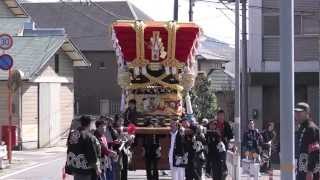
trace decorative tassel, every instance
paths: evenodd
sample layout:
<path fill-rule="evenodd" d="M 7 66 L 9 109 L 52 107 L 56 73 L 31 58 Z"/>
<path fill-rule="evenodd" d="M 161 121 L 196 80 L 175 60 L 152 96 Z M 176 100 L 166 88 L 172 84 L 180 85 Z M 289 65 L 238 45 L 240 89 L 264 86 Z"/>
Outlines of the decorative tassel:
<path fill-rule="evenodd" d="M 168 75 L 170 74 L 170 69 L 167 65 L 165 68 L 165 72 L 167 76 Z"/>
<path fill-rule="evenodd" d="M 172 67 L 172 73 L 173 75 L 177 74 L 177 70 L 176 67 Z"/>
<path fill-rule="evenodd" d="M 121 97 L 120 111 L 120 112 L 124 113 L 126 109 L 125 108 L 125 91 L 123 90 Z"/>
<path fill-rule="evenodd" d="M 147 70 L 145 65 L 143 68 L 142 66 L 142 74 L 145 75 L 147 74 Z"/>
<path fill-rule="evenodd" d="M 139 75 L 140 74 L 140 70 L 139 67 L 135 67 L 134 69 L 134 73 L 135 75 Z"/>
<path fill-rule="evenodd" d="M 191 103 L 191 99 L 189 93 L 188 91 L 187 94 L 185 98 L 186 102 L 187 115 L 188 114 L 190 114 L 188 115 L 193 114 L 192 106 Z"/>

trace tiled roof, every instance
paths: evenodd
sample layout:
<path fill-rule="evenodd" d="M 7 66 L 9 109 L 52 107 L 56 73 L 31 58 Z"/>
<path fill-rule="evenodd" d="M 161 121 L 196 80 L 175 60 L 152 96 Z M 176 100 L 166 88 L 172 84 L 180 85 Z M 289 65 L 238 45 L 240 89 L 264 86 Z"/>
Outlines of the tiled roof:
<path fill-rule="evenodd" d="M 134 6 L 125 1 L 111 1 L 107 2 L 93 2 L 89 4 L 77 2 L 72 2 L 40 3 L 27 3 L 21 4 L 40 28 L 65 28 L 67 34 L 80 50 L 85 51 L 113 51 L 111 36 L 109 29 L 113 22 L 120 19 L 131 20 L 137 19 L 142 20 L 150 20 L 151 18 L 144 14 L 144 13 Z"/>
<path fill-rule="evenodd" d="M 21 70 L 24 74 L 24 79 L 29 79 L 39 71 L 50 59 L 58 50 L 64 43 L 66 38 L 63 36 L 50 36 L 48 37 L 13 37 L 14 41 L 14 45 L 7 53 L 11 55 L 14 60 L 14 64 L 13 68 Z M 5 71 L 0 71 L 0 80 L 7 80 L 9 74 Z"/>
<path fill-rule="evenodd" d="M 224 60 L 229 62 L 226 65 L 226 69 L 232 73 L 234 73 L 234 58 L 235 60 L 234 48 L 232 47 L 228 44 L 215 39 L 211 37 L 205 36 L 200 40 L 200 42 L 199 55 L 204 54 L 203 56 L 207 56 L 207 58 L 220 58 L 220 60 Z"/>
<path fill-rule="evenodd" d="M 27 22 L 31 20 L 28 18 L 21 18 L 11 17 L 3 18 L 5 17 L 0 17 L 0 33 L 7 33 L 15 36 L 21 33 L 23 29 L 24 22 Z"/>
<path fill-rule="evenodd" d="M 211 73 L 208 78 L 211 80 L 211 87 L 215 92 L 220 91 L 227 91 L 234 90 L 234 79 L 231 74 L 223 70 L 216 70 Z"/>

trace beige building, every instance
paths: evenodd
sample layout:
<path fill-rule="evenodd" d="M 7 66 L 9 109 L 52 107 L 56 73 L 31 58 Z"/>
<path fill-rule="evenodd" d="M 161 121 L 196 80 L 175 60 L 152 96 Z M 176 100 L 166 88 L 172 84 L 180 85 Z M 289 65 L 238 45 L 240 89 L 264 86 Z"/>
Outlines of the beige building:
<path fill-rule="evenodd" d="M 83 66 L 88 66 L 89 64 L 81 53 L 66 36 L 63 29 L 36 29 L 27 17 L 15 17 L 16 14 L 11 12 L 23 12 L 23 10 L 14 9 L 14 11 L 10 10 L 15 1 L 9 1 L 13 4 L 6 4 L 7 1 L 0 1 L 0 12 L 7 12 L 5 13 L 0 13 L 0 33 L 8 33 L 13 36 L 14 44 L 12 48 L 5 53 L 12 55 L 14 62 L 13 69 L 19 69 L 23 74 L 22 85 L 15 93 L 12 107 L 13 111 L 13 123 L 17 128 L 18 145 L 25 149 L 45 147 L 54 145 L 62 139 L 67 133 L 74 115 L 74 99 L 73 76 L 74 67 Z M 8 90 L 7 86 L 8 72 L 4 71 L 0 71 L 0 125 L 8 125 Z"/>

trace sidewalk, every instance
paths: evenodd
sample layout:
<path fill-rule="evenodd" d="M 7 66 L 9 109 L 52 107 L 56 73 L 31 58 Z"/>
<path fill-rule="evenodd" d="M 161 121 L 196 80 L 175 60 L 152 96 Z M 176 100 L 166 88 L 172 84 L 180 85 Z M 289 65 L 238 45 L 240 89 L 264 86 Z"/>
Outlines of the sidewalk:
<path fill-rule="evenodd" d="M 60 147 L 56 147 L 52 148 L 46 148 L 33 150 L 21 151 L 13 151 L 11 164 L 8 164 L 8 160 L 5 160 L 8 165 L 9 166 L 5 168 L 0 170 L 0 179 L 2 179 L 1 177 L 6 175 L 9 174 L 14 173 L 23 169 L 34 166 L 41 163 L 48 161 L 48 160 L 56 158 L 57 155 L 62 153 L 66 151 L 66 148 Z"/>

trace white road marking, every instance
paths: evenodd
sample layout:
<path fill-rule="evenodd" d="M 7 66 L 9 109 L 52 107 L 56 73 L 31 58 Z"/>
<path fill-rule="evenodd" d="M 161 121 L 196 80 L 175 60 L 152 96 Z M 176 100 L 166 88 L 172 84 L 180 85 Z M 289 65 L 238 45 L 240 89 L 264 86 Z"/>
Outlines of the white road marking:
<path fill-rule="evenodd" d="M 0 180 L 8 178 L 8 177 L 16 175 L 27 171 L 38 167 L 44 166 L 57 161 L 64 160 L 66 159 L 64 158 L 58 158 L 60 159 L 56 159 L 45 163 L 41 163 L 27 168 L 11 173 L 0 177 Z"/>

